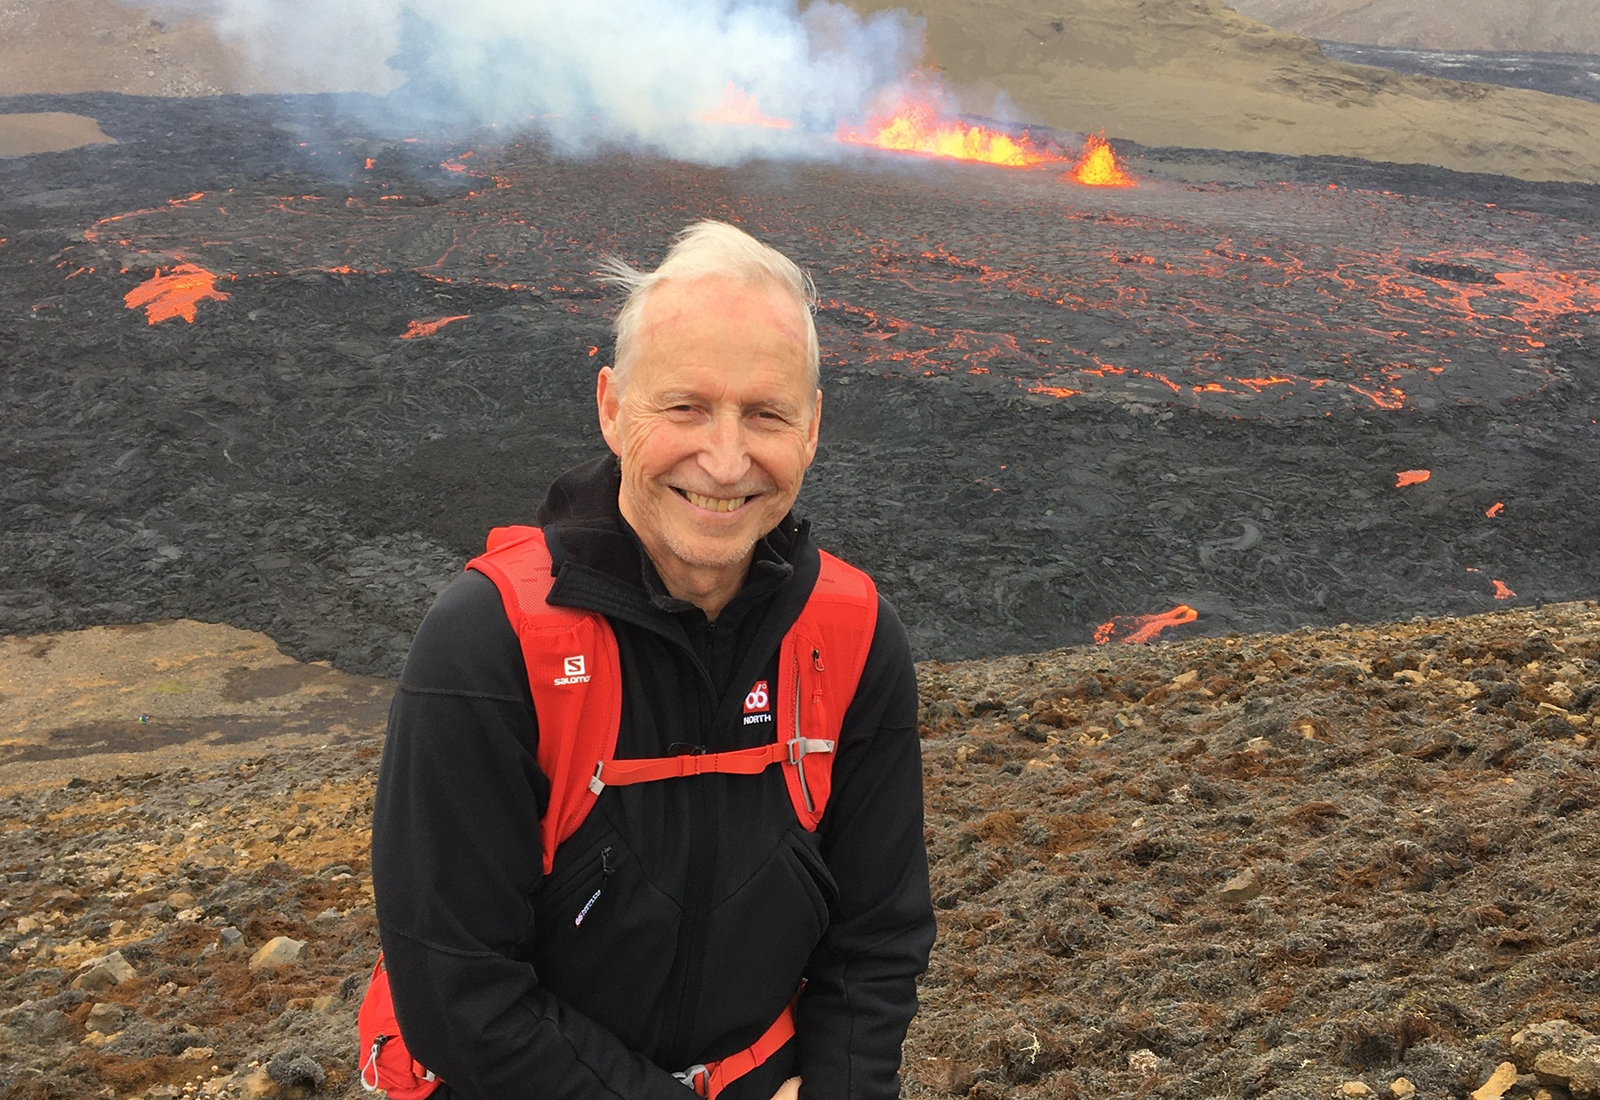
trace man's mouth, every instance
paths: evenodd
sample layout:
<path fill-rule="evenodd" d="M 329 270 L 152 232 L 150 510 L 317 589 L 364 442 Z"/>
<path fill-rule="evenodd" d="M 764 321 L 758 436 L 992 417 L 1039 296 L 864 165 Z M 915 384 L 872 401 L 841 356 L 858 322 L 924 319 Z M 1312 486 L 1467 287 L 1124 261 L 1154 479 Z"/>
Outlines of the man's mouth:
<path fill-rule="evenodd" d="M 685 489 L 677 488 L 677 492 L 693 505 L 702 509 L 717 512 L 732 512 L 743 506 L 750 498 L 746 496 L 730 498 L 721 498 L 704 496 Z"/>

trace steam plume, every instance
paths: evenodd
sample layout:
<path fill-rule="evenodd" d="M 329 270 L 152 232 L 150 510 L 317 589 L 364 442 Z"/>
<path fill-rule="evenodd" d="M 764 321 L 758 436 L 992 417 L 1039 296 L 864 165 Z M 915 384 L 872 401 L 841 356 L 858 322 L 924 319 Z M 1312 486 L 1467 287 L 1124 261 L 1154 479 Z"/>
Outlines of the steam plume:
<path fill-rule="evenodd" d="M 858 118 L 901 85 L 923 54 L 923 22 L 898 9 L 864 17 L 839 3 L 817 0 L 802 12 L 793 0 L 244 0 L 165 0 L 165 6 L 212 15 L 219 33 L 291 88 L 338 71 L 370 79 L 383 61 L 405 81 L 388 102 L 448 122 L 533 125 L 570 150 L 591 150 L 603 143 L 647 146 L 691 159 L 722 163 L 761 153 L 805 154 L 840 122 Z M 794 123 L 790 130 L 704 123 L 731 85 L 754 97 L 763 112 Z"/>

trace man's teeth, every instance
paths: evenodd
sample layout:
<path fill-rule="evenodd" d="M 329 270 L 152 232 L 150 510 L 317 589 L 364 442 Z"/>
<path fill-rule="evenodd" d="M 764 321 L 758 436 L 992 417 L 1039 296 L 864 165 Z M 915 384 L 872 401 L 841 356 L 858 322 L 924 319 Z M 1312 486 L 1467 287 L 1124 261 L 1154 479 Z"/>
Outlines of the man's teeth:
<path fill-rule="evenodd" d="M 697 507 L 708 510 L 719 512 L 731 512 L 742 506 L 750 498 L 746 497 L 732 498 L 717 498 L 704 496 L 687 490 L 681 490 L 688 501 Z"/>

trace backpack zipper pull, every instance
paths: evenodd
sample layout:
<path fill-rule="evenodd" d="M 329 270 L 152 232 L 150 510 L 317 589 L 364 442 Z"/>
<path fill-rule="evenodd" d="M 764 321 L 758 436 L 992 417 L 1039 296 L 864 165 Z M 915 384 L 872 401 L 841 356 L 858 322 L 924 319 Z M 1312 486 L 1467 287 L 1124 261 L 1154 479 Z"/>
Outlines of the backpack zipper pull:
<path fill-rule="evenodd" d="M 600 898 L 607 880 L 611 877 L 615 870 L 610 863 L 611 846 L 607 846 L 601 850 L 602 870 L 602 881 L 600 885 L 589 898 L 576 916 L 573 923 L 575 928 L 580 927 L 592 908 Z"/>

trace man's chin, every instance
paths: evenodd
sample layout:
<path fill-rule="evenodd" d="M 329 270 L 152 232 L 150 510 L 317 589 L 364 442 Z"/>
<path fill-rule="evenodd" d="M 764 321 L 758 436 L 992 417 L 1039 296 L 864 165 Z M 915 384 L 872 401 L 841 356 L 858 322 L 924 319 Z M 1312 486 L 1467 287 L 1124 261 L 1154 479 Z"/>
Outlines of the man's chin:
<path fill-rule="evenodd" d="M 700 569 L 726 569 L 741 566 L 747 562 L 754 548 L 756 538 L 711 538 L 700 536 L 685 537 L 670 537 L 666 540 L 668 548 L 679 561 L 689 567 Z"/>

